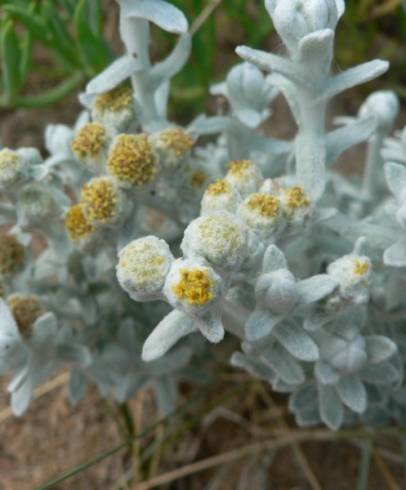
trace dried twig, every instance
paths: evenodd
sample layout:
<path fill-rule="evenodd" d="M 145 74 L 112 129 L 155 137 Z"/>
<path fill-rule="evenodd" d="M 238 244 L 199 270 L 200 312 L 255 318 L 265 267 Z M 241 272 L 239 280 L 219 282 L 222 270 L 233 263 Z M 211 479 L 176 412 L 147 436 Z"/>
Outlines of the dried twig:
<path fill-rule="evenodd" d="M 335 439 L 335 434 L 325 430 L 317 431 L 293 431 L 277 439 L 273 439 L 255 443 L 211 457 L 205 459 L 182 467 L 144 482 L 135 485 L 133 490 L 149 490 L 158 486 L 170 483 L 190 475 L 241 459 L 248 456 L 266 451 L 274 450 L 294 444 L 310 440 L 327 441 Z"/>
<path fill-rule="evenodd" d="M 194 36 L 196 33 L 204 24 L 214 11 L 220 4 L 223 0 L 212 0 L 202 11 L 199 15 L 195 20 L 192 25 L 189 32 L 191 36 Z"/>

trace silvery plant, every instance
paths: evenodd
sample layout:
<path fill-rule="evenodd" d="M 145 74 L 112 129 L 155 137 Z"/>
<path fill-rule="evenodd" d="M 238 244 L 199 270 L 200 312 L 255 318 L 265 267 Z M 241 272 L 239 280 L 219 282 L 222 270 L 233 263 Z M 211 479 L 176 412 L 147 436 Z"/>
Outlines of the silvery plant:
<path fill-rule="evenodd" d="M 231 356 L 231 365 L 267 382 L 273 390 L 288 394 L 290 409 L 301 427 L 323 423 L 333 430 L 354 423 L 380 424 L 405 419 L 406 389 L 402 376 L 406 357 L 405 303 L 406 231 L 406 130 L 392 135 L 399 106 L 395 93 L 384 91 L 371 94 L 355 116 L 340 116 L 328 131 L 328 102 L 341 92 L 384 74 L 389 64 L 378 59 L 336 74 L 332 72 L 335 30 L 345 9 L 344 0 L 266 0 L 265 4 L 285 48 L 284 57 L 242 46 L 236 50 L 241 59 L 222 83 L 213 84 L 212 95 L 225 97 L 228 109 L 213 115 L 199 115 L 185 128 L 167 120 L 171 78 L 186 64 L 192 47 L 186 17 L 176 8 L 164 0 L 120 0 L 120 31 L 126 53 L 89 83 L 79 98 L 84 108 L 73 127 L 52 124 L 45 129 L 46 158 L 33 148 L 0 149 L 1 224 L 0 243 L 0 369 L 13 376 L 8 388 L 14 413 L 21 416 L 28 407 L 35 389 L 60 369 L 71 369 L 70 392 L 72 402 L 79 402 L 91 382 L 96 384 L 101 394 L 123 403 L 147 385 L 152 387 L 163 414 L 175 409 L 178 383 L 183 379 L 207 380 L 207 363 L 220 344 L 236 338 L 242 347 Z M 272 121 L 272 101 L 281 94 L 286 99 L 298 127 L 292 142 L 269 137 L 263 128 Z M 350 147 L 367 142 L 367 159 L 363 175 L 347 177 L 331 170 L 338 157 Z M 153 63 L 149 52 L 151 24 L 179 36 L 173 51 L 163 60 Z"/>

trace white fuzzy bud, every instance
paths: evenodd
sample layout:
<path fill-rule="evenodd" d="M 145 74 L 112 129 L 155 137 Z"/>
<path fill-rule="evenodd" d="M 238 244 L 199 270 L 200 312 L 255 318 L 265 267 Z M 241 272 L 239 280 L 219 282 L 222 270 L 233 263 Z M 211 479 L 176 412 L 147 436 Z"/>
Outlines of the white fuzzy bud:
<path fill-rule="evenodd" d="M 156 299 L 160 297 L 173 257 L 169 248 L 166 242 L 153 236 L 148 236 L 136 240 L 130 243 L 119 252 L 119 261 L 116 268 L 118 281 L 123 289 L 129 294 L 131 298 L 137 301 L 144 301 Z"/>
<path fill-rule="evenodd" d="M 242 199 L 239 193 L 230 183 L 223 179 L 224 180 L 219 180 L 209 185 L 203 196 L 201 204 L 201 215 L 211 215 L 220 212 L 225 212 L 235 213 Z"/>
<path fill-rule="evenodd" d="M 182 250 L 185 256 L 190 257 L 201 257 L 207 260 L 215 269 L 228 271 L 239 267 L 246 256 L 248 252 L 247 247 L 247 235 L 246 230 L 242 223 L 233 216 L 227 213 L 223 213 L 215 215 L 201 217 L 191 222 L 184 232 L 184 238 L 181 245 Z"/>
<path fill-rule="evenodd" d="M 370 259 L 365 256 L 361 256 L 354 254 L 350 254 L 339 259 L 330 264 L 327 269 L 327 274 L 338 280 L 339 284 L 339 293 L 342 298 L 357 303 L 364 303 L 368 301 L 370 292 L 370 285 L 372 277 L 372 265 Z"/>
<path fill-rule="evenodd" d="M 268 194 L 256 193 L 247 197 L 237 210 L 237 214 L 249 228 L 264 238 L 268 238 L 279 229 L 282 222 L 282 209 L 280 201 L 277 197 Z"/>
<path fill-rule="evenodd" d="M 238 161 L 232 161 L 229 165 L 229 169 L 225 177 L 225 181 L 229 183 L 232 187 L 238 191 L 243 198 L 257 191 L 263 180 L 263 177 L 259 168 L 254 163 L 249 160 L 242 160 Z"/>
<path fill-rule="evenodd" d="M 373 116 L 376 118 L 378 129 L 383 132 L 388 133 L 392 130 L 395 120 L 399 112 L 399 100 L 395 93 L 391 91 L 378 91 L 369 96 L 359 110 L 359 116 L 363 118 Z"/>
<path fill-rule="evenodd" d="M 285 269 L 281 269 L 274 272 L 261 275 L 258 279 L 255 290 L 256 290 L 256 296 L 259 302 L 274 313 L 279 314 L 285 314 L 292 310 L 298 302 L 299 296 L 295 279 L 291 272 Z"/>
<path fill-rule="evenodd" d="M 339 13 L 336 0 L 268 0 L 266 3 L 267 8 L 273 20 L 276 30 L 290 51 L 295 52 L 301 39 L 314 32 L 326 29 L 335 29 L 339 18 Z"/>

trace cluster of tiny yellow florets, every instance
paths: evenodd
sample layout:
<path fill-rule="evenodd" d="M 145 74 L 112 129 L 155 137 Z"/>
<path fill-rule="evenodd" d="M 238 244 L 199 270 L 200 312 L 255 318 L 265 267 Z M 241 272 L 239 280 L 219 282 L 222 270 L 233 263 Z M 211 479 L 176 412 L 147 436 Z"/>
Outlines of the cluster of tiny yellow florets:
<path fill-rule="evenodd" d="M 253 167 L 253 163 L 249 160 L 236 160 L 229 163 L 229 174 L 235 177 L 239 178 L 243 178 L 249 170 Z"/>
<path fill-rule="evenodd" d="M 144 283 L 157 276 L 161 273 L 163 267 L 167 261 L 167 259 L 164 255 L 157 253 L 156 249 L 152 248 L 150 244 L 146 242 L 137 241 L 127 246 L 122 252 L 120 256 L 119 267 L 131 276 L 136 278 L 138 283 L 142 285 Z"/>
<path fill-rule="evenodd" d="M 0 276 L 5 277 L 12 277 L 24 267 L 25 259 L 25 250 L 23 246 L 16 238 L 16 237 L 3 232 L 4 233 L 0 233 Z"/>
<path fill-rule="evenodd" d="M 303 188 L 299 186 L 296 186 L 291 188 L 286 191 L 286 207 L 293 210 L 297 209 L 309 207 L 311 203 Z"/>
<path fill-rule="evenodd" d="M 132 135 L 122 134 L 117 139 L 109 156 L 108 163 L 108 167 L 109 173 L 121 183 L 128 184 L 138 187 L 144 186 L 153 180 L 157 172 L 157 157 L 146 135 Z"/>
<path fill-rule="evenodd" d="M 88 157 L 98 157 L 107 143 L 107 132 L 104 126 L 95 122 L 87 124 L 81 129 L 72 142 L 72 149 L 78 159 L 84 159 Z"/>
<path fill-rule="evenodd" d="M 119 112 L 128 108 L 132 106 L 133 102 L 133 93 L 131 87 L 127 86 L 120 86 L 110 91 L 100 95 L 96 98 L 95 103 L 95 110 L 102 112 Z"/>
<path fill-rule="evenodd" d="M 191 305 L 198 306 L 202 306 L 213 300 L 214 296 L 213 288 L 214 284 L 213 280 L 211 279 L 207 270 L 198 268 L 193 269 L 185 269 L 181 270 L 181 279 L 173 288 L 173 292 L 179 299 L 187 301 Z"/>
<path fill-rule="evenodd" d="M 160 133 L 160 139 L 165 147 L 173 152 L 177 158 L 181 159 L 191 150 L 194 144 L 194 140 L 191 134 L 187 133 L 181 128 L 170 128 Z"/>
<path fill-rule="evenodd" d="M 81 202 L 85 214 L 90 223 L 95 224 L 108 224 L 114 221 L 117 217 L 120 204 L 120 199 L 119 190 L 110 177 L 101 177 L 93 179 L 84 185 L 81 195 Z"/>
<path fill-rule="evenodd" d="M 233 190 L 232 189 L 231 185 L 226 181 L 222 179 L 221 179 L 209 185 L 207 190 L 207 194 L 213 196 L 215 196 L 229 193 Z"/>
<path fill-rule="evenodd" d="M 361 277 L 366 275 L 369 271 L 370 269 L 370 265 L 368 261 L 363 261 L 359 259 L 355 260 L 355 273 L 356 275 Z"/>
<path fill-rule="evenodd" d="M 86 216 L 84 212 L 83 206 L 80 202 L 70 208 L 66 216 L 65 221 L 65 227 L 70 237 L 73 241 L 77 241 L 89 237 L 95 231 L 95 227 L 90 223 Z"/>
<path fill-rule="evenodd" d="M 10 295 L 7 299 L 7 302 L 11 312 L 18 326 L 20 331 L 23 336 L 28 334 L 30 329 L 37 319 L 41 317 L 45 312 L 38 296 L 26 294 L 17 294 L 19 293 Z"/>
<path fill-rule="evenodd" d="M 3 148 L 5 149 L 0 150 L 0 181 L 3 185 L 7 185 L 14 184 L 19 177 L 20 171 L 23 165 L 23 159 L 18 153 L 7 148 Z"/>
<path fill-rule="evenodd" d="M 255 193 L 248 199 L 247 206 L 251 209 L 259 212 L 260 215 L 267 218 L 273 218 L 279 215 L 280 209 L 280 203 L 279 199 L 274 196 L 268 194 L 260 193 Z"/>

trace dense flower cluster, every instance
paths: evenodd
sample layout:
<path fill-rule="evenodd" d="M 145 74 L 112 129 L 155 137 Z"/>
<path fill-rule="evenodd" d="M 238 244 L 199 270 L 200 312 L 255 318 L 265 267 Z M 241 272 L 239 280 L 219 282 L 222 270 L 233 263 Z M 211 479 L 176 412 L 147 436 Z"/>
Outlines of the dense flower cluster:
<path fill-rule="evenodd" d="M 333 429 L 354 422 L 382 423 L 391 419 L 402 420 L 405 357 L 403 333 L 406 305 L 403 290 L 406 259 L 406 132 L 391 135 L 399 107 L 396 95 L 387 91 L 370 95 L 356 117 L 338 117 L 334 131 L 326 131 L 327 102 L 342 91 L 384 74 L 389 64 L 377 59 L 336 75 L 331 74 L 335 29 L 345 8 L 343 0 L 266 0 L 266 6 L 288 53 L 283 57 L 241 46 L 236 51 L 244 61 L 232 69 L 224 82 L 213 86 L 211 93 L 225 97 L 230 104 L 227 114 L 198 117 L 185 129 L 167 120 L 169 82 L 188 60 L 191 42 L 186 19 L 179 10 L 163 0 L 154 0 L 154 9 L 139 0 L 120 0 L 120 30 L 126 53 L 89 83 L 80 98 L 84 110 L 73 128 L 53 124 L 46 129 L 46 160 L 35 149 L 0 149 L 0 189 L 5 199 L 0 205 L 2 230 L 0 241 L 0 371 L 15 374 L 9 386 L 14 413 L 21 414 L 27 409 L 34 389 L 61 367 L 71 367 L 70 393 L 73 403 L 82 399 L 89 381 L 95 382 L 102 394 L 124 401 L 148 384 L 155 388 L 162 411 L 174 409 L 177 381 L 192 371 L 197 379 L 204 379 L 204 364 L 215 344 L 227 341 L 226 332 L 241 340 L 241 350 L 232 354 L 231 363 L 270 383 L 274 390 L 289 394 L 289 406 L 300 426 L 323 423 Z M 293 142 L 267 137 L 259 128 L 272 114 L 270 106 L 278 92 L 285 97 L 299 128 Z M 330 169 L 347 148 L 368 141 L 368 156 L 363 176 L 349 180 Z M 153 65 L 149 53 L 149 22 L 181 37 L 166 59 Z"/>

